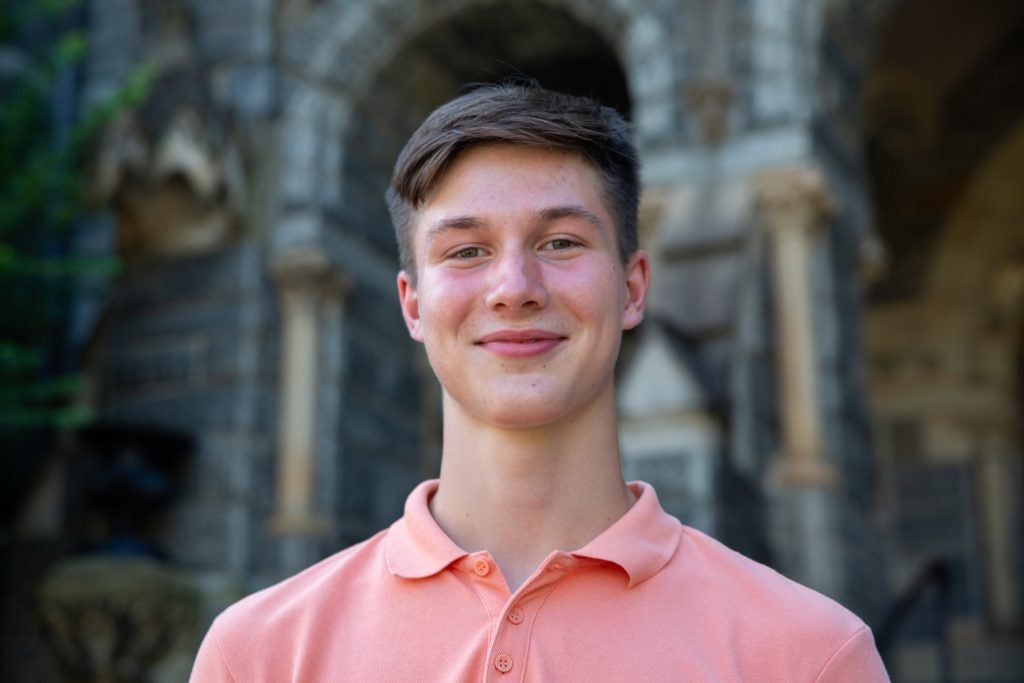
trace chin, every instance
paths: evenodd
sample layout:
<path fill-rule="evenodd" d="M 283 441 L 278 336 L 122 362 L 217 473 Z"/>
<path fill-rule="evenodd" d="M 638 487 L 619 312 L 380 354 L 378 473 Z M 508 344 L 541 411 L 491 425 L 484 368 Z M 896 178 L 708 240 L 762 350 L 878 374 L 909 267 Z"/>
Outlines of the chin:
<path fill-rule="evenodd" d="M 508 429 L 535 429 L 555 424 L 580 408 L 577 401 L 568 400 L 564 395 L 544 395 L 537 391 L 526 393 L 517 393 L 510 397 L 505 393 L 495 392 L 492 399 L 474 411 L 478 419 L 496 427 Z"/>
<path fill-rule="evenodd" d="M 542 427 L 555 422 L 566 415 L 565 403 L 552 398 L 539 395 L 540 392 L 517 392 L 491 391 L 484 401 L 478 396 L 453 395 L 447 392 L 445 410 L 463 414 L 468 418 L 494 427 L 512 429 L 528 429 Z"/>
<path fill-rule="evenodd" d="M 565 415 L 561 414 L 554 414 L 549 410 L 539 410 L 530 412 L 523 411 L 513 412 L 507 411 L 497 414 L 479 416 L 482 420 L 498 428 L 513 430 L 525 430 L 542 428 L 554 424 Z"/>

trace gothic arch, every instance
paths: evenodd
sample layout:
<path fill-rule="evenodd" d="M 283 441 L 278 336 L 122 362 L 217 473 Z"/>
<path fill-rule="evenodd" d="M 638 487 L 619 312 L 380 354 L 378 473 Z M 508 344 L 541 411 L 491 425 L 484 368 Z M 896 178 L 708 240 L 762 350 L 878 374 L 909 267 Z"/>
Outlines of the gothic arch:
<path fill-rule="evenodd" d="M 422 28 L 375 75 L 374 86 L 355 100 L 344 141 L 342 189 L 346 218 L 354 215 L 365 216 L 374 227 L 363 236 L 385 254 L 393 250 L 388 218 L 381 200 L 395 158 L 408 135 L 432 108 L 465 90 L 466 84 L 494 81 L 518 75 L 534 78 L 547 87 L 596 96 L 629 116 L 630 101 L 626 78 L 615 52 L 603 36 L 552 4 L 533 2 L 504 1 L 470 6 Z M 363 225 L 346 225 L 344 229 L 358 232 Z"/>
<path fill-rule="evenodd" d="M 365 0 L 361 2 L 334 1 L 325 4 L 288 32 L 283 48 L 292 78 L 288 81 L 280 145 L 281 168 L 273 210 L 277 215 L 271 240 L 277 249 L 322 238 L 321 221 L 313 215 L 332 204 L 340 209 L 343 179 L 339 172 L 354 123 L 353 107 L 371 95 L 381 76 L 426 26 L 438 26 L 464 12 L 483 9 L 499 4 L 489 0 L 449 0 L 402 2 L 395 0 Z M 632 3 L 592 3 L 585 0 L 538 0 L 528 4 L 566 15 L 582 29 L 601 39 L 616 57 L 630 89 L 639 84 L 633 95 L 635 109 L 645 112 L 656 110 L 658 102 L 666 99 L 674 81 L 669 39 L 652 14 Z M 643 138 L 646 118 L 637 116 L 638 135 Z"/>
<path fill-rule="evenodd" d="M 904 0 L 888 3 L 868 60 L 858 60 L 864 107 L 863 148 L 879 234 L 888 249 L 888 269 L 871 287 L 865 337 L 871 365 L 870 380 L 882 498 L 892 521 L 886 533 L 896 540 L 900 526 L 917 513 L 922 527 L 954 516 L 965 524 L 939 539 L 893 542 L 890 562 L 902 572 L 940 552 L 955 565 L 950 598 L 964 606 L 952 619 L 985 619 L 994 631 L 1018 629 L 1024 618 L 1019 567 L 1010 558 L 1021 551 L 1019 515 L 1022 479 L 1020 367 L 1024 313 L 1024 245 L 1020 229 L 1024 208 L 1017 180 L 1024 171 L 1024 79 L 1024 5 L 1002 0 L 968 3 Z M 945 500 L 928 499 L 919 483 L 933 479 L 959 491 Z M 892 590 L 903 590 L 908 578 L 896 571 L 889 576 Z M 950 648 L 957 650 L 963 641 L 955 638 Z M 971 646 L 990 647 L 984 639 Z"/>
<path fill-rule="evenodd" d="M 879 233 L 890 253 L 890 272 L 873 289 L 873 300 L 893 301 L 918 295 L 923 287 L 928 266 L 941 237 L 937 231 L 969 187 L 969 181 L 1024 114 L 1024 98 L 1020 97 L 1024 59 L 1024 6 L 1003 0 L 968 3 L 904 0 L 891 6 L 879 36 L 869 68 L 862 81 L 863 138 L 862 147 L 870 183 Z M 957 48 L 934 54 L 932 47 L 954 41 Z"/>
<path fill-rule="evenodd" d="M 424 27 L 441 23 L 463 11 L 495 4 L 492 0 L 446 0 L 403 2 L 399 0 L 363 0 L 359 2 L 330 2 L 304 22 L 289 38 L 286 53 L 291 64 L 308 79 L 330 84 L 354 99 L 362 97 L 375 80 L 377 75 Z M 629 10 L 617 11 L 611 6 L 615 3 L 589 3 L 582 0 L 540 0 L 539 4 L 567 12 L 581 24 L 599 33 L 610 43 L 616 45 L 621 41 L 622 27 L 630 22 Z"/>

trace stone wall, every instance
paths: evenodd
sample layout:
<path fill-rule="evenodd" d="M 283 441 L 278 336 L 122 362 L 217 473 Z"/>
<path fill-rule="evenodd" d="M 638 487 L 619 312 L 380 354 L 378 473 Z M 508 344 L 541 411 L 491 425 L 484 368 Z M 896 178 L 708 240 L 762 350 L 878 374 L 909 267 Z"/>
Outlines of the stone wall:
<path fill-rule="evenodd" d="M 224 572 L 240 578 L 252 571 L 254 544 L 259 545 L 262 517 L 268 514 L 266 497 L 260 493 L 269 488 L 276 408 L 275 320 L 272 291 L 263 270 L 262 251 L 251 245 L 130 269 L 118 283 L 105 322 L 107 333 L 93 362 L 100 377 L 99 418 L 104 421 L 160 426 L 196 437 L 197 449 L 183 497 L 189 502 L 176 508 L 166 541 L 175 559 L 201 572 Z"/>

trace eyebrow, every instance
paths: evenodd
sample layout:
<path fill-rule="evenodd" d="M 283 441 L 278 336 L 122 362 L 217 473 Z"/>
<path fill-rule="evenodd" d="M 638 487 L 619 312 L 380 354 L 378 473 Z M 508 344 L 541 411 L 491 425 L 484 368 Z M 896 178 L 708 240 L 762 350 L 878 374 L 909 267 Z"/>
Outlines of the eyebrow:
<path fill-rule="evenodd" d="M 585 207 L 578 205 L 565 205 L 545 208 L 536 213 L 536 219 L 541 222 L 553 222 L 565 218 L 579 218 L 591 224 L 594 228 L 603 231 L 608 229 L 606 222 L 599 216 Z M 486 228 L 487 223 L 481 219 L 474 216 L 455 216 L 441 218 L 432 224 L 428 230 L 425 239 L 428 245 L 444 233 L 454 230 L 470 230 Z"/>
<path fill-rule="evenodd" d="M 540 219 L 544 222 L 552 222 L 564 218 L 579 218 L 584 220 L 599 230 L 608 230 L 607 226 L 604 220 L 599 216 L 585 207 L 578 205 L 566 205 L 548 208 L 539 212 Z"/>
<path fill-rule="evenodd" d="M 454 230 L 463 230 L 480 229 L 485 227 L 485 223 L 481 219 L 471 216 L 456 216 L 452 217 L 444 217 L 438 220 L 430 226 L 425 237 L 427 245 L 446 232 Z"/>

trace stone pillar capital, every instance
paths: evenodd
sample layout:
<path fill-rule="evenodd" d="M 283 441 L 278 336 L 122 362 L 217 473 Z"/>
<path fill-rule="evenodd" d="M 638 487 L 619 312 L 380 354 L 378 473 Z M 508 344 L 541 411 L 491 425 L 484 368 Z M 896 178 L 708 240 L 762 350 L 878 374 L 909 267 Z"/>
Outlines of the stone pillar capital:
<path fill-rule="evenodd" d="M 290 250 L 279 255 L 271 261 L 269 268 L 272 278 L 285 295 L 296 290 L 328 296 L 342 298 L 351 286 L 348 279 L 338 266 L 330 261 L 319 249 L 307 247 Z"/>
<path fill-rule="evenodd" d="M 822 172 L 818 168 L 797 166 L 771 169 L 758 174 L 755 181 L 756 187 L 757 206 L 765 226 L 772 231 L 787 231 L 794 230 L 811 231 L 820 227 L 824 219 L 837 213 L 838 204 Z"/>

